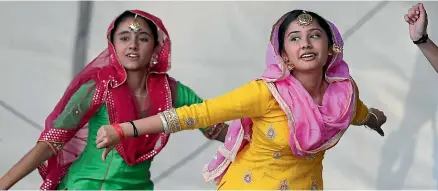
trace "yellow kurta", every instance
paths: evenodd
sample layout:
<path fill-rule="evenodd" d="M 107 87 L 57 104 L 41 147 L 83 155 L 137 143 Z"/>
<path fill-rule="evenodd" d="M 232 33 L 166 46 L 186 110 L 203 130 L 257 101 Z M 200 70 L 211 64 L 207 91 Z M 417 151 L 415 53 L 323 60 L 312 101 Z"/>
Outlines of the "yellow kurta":
<path fill-rule="evenodd" d="M 239 119 L 245 117 L 249 117 L 253 120 L 252 137 L 250 142 L 237 156 L 218 185 L 218 190 L 255 189 L 271 190 L 286 189 L 292 190 L 297 189 L 303 190 L 316 189 L 323 189 L 322 170 L 322 162 L 325 150 L 315 155 L 303 158 L 295 157 L 292 153 L 289 144 L 289 129 L 286 115 L 282 110 L 265 83 L 259 79 L 246 84 L 239 88 L 231 92 L 213 99 L 207 100 L 200 104 L 178 108 L 176 112 L 178 116 L 180 130 L 193 129 L 235 119 Z M 367 107 L 361 102 L 357 95 L 356 114 L 351 123 L 359 125 L 366 117 L 368 113 Z"/>

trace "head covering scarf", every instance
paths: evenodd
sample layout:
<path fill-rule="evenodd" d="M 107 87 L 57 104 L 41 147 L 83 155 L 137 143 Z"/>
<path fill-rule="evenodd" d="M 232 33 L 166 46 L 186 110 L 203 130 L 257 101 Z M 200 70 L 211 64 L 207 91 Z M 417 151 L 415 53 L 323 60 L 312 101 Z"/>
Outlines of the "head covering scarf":
<path fill-rule="evenodd" d="M 113 45 L 111 41 L 111 31 L 115 29 L 114 23 L 119 16 L 110 25 L 107 32 L 108 47 L 98 56 L 85 67 L 80 73 L 76 75 L 69 85 L 63 96 L 54 109 L 47 118 L 45 124 L 45 129 L 40 136 L 39 141 L 54 142 L 58 143 L 64 147 L 53 157 L 38 167 L 38 169 L 44 181 L 40 188 L 44 190 L 51 189 L 56 189 L 60 181 L 66 173 L 70 165 L 80 154 L 84 149 L 88 135 L 87 126 L 88 121 L 100 107 L 102 104 L 106 104 L 109 116 L 110 123 L 120 123 L 141 118 L 140 112 L 138 106 L 130 88 L 126 82 L 127 78 L 127 74 L 125 70 L 119 62 Z M 158 45 L 154 50 L 154 54 L 157 62 L 150 67 L 146 85 L 150 103 L 151 102 L 147 115 L 150 116 L 162 111 L 172 108 L 172 97 L 170 84 L 172 79 L 165 74 L 171 67 L 170 57 L 171 51 L 171 42 L 168 33 L 161 20 L 155 16 L 139 10 L 130 10 L 128 11 L 151 21 L 156 25 L 158 34 Z M 117 152 L 121 155 L 127 164 L 132 165 L 142 162 L 151 158 L 158 154 L 168 141 L 169 135 L 162 133 L 157 134 L 152 134 L 126 139 L 119 143 L 116 147 Z M 77 110 L 76 115 L 83 115 L 79 123 L 72 127 L 63 129 L 54 127 L 53 123 L 64 110 L 68 102 L 74 93 L 84 84 L 92 80 L 97 83 L 90 109 L 83 111 Z"/>
<path fill-rule="evenodd" d="M 297 79 L 292 76 L 286 65 L 281 57 L 279 50 L 280 45 L 278 39 L 279 27 L 289 13 L 287 13 L 278 20 L 273 26 L 269 43 L 266 54 L 266 68 L 263 74 L 259 79 L 265 81 L 273 96 L 287 116 L 289 129 L 289 143 L 291 151 L 295 156 L 300 157 L 311 155 L 334 146 L 340 139 L 342 135 L 348 127 L 354 111 L 355 101 L 355 96 L 354 87 L 350 78 L 349 69 L 347 64 L 343 59 L 342 49 L 343 43 L 340 33 L 333 23 L 326 21 L 329 25 L 333 36 L 333 47 L 338 49 L 338 53 L 333 55 L 329 55 L 327 62 L 328 66 L 324 76 L 329 85 L 324 95 L 322 107 L 317 105 L 312 98 Z M 211 161 L 204 167 L 203 174 L 204 178 L 208 182 L 212 180 L 220 181 L 229 166 L 234 160 L 239 151 L 251 140 L 251 133 L 252 121 L 249 117 L 237 120 L 234 120 L 228 129 L 227 136 L 223 145 L 219 147 Z"/>

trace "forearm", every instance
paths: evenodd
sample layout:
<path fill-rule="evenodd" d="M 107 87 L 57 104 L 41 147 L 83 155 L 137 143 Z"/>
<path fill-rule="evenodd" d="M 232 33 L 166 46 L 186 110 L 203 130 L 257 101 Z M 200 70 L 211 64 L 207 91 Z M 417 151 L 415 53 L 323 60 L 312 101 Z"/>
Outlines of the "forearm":
<path fill-rule="evenodd" d="M 164 132 L 164 130 L 163 125 L 159 116 L 160 115 L 156 115 L 148 117 L 133 121 L 138 131 L 138 136 L 143 136 L 141 135 L 160 133 Z M 120 126 L 124 132 L 126 137 L 133 137 L 134 135 L 134 130 L 133 126 L 129 123 L 121 123 Z"/>
<path fill-rule="evenodd" d="M 418 46 L 427 59 L 431 64 L 436 71 L 438 72 L 438 48 L 434 42 L 430 39 L 429 39 L 424 43 L 418 44 Z"/>
<path fill-rule="evenodd" d="M 9 189 L 20 180 L 36 169 L 38 166 L 54 155 L 53 151 L 47 143 L 43 142 L 40 142 L 31 150 L 17 163 L 0 179 L 0 190 Z"/>

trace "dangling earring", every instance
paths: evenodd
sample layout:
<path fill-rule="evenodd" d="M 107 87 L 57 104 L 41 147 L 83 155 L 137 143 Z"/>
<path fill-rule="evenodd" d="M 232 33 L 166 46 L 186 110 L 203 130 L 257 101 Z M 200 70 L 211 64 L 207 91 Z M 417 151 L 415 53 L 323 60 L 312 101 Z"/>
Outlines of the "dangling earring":
<path fill-rule="evenodd" d="M 153 54 L 151 58 L 151 65 L 153 66 L 159 63 L 158 62 L 157 60 L 159 60 L 157 58 L 159 57 L 155 54 Z"/>
<path fill-rule="evenodd" d="M 335 54 L 339 54 L 343 52 L 343 48 L 336 44 L 333 44 L 332 49 L 333 53 Z"/>
<path fill-rule="evenodd" d="M 289 64 L 288 62 L 287 67 L 289 71 L 290 71 L 294 69 L 294 64 Z"/>
<path fill-rule="evenodd" d="M 284 63 L 288 69 L 290 71 L 294 69 L 294 64 L 293 63 L 289 63 L 291 62 L 287 59 L 283 59 Z"/>

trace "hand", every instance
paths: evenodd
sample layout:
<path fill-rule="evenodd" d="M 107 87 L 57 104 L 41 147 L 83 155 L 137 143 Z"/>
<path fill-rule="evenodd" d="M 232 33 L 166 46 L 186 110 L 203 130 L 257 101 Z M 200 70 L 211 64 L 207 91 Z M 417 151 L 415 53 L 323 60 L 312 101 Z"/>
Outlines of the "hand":
<path fill-rule="evenodd" d="M 379 133 L 382 136 L 384 136 L 384 132 L 382 128 L 381 127 L 387 120 L 387 118 L 383 112 L 377 109 L 373 108 L 369 108 L 369 118 L 366 124 L 365 125 Z"/>
<path fill-rule="evenodd" d="M 97 133 L 96 142 L 96 147 L 99 149 L 105 148 L 104 152 L 102 154 L 102 160 L 105 161 L 108 154 L 120 141 L 120 138 L 118 134 L 112 125 L 105 125 L 100 127 Z"/>
<path fill-rule="evenodd" d="M 416 41 L 420 39 L 424 34 L 427 34 L 427 30 L 428 20 L 426 11 L 423 4 L 422 3 L 418 3 L 409 9 L 407 14 L 403 15 L 405 20 L 409 25 L 409 29 L 410 37 L 412 41 Z"/>

